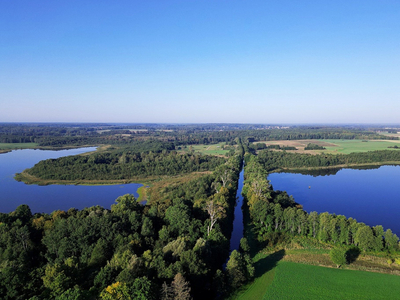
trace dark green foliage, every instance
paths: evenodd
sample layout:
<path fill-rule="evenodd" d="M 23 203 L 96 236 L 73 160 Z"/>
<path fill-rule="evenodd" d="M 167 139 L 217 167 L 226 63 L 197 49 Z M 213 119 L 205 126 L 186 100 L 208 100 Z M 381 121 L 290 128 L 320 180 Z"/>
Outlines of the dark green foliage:
<path fill-rule="evenodd" d="M 310 167 L 326 167 L 353 164 L 364 164 L 382 162 L 391 162 L 400 161 L 400 151 L 380 150 L 378 151 L 363 152 L 347 154 L 324 154 L 316 155 L 269 151 L 261 151 L 258 156 L 259 162 L 266 171 L 272 171 L 277 169 L 292 168 L 292 169 Z"/>
<path fill-rule="evenodd" d="M 193 144 L 205 144 L 225 142 L 231 144 L 239 144 L 237 138 L 247 142 L 277 140 L 316 139 L 399 139 L 396 137 L 378 135 L 375 131 L 383 128 L 372 129 L 360 127 L 329 127 L 293 126 L 289 128 L 271 128 L 265 129 L 265 125 L 237 124 L 194 124 L 190 125 L 150 124 L 113 125 L 107 124 L 16 124 L 2 123 L 0 127 L 0 143 L 24 143 L 35 142 L 43 146 L 59 147 L 107 144 L 136 146 L 141 143 L 155 142 L 168 143 L 174 146 Z M 147 149 L 151 147 L 150 143 L 142 148 Z"/>
<path fill-rule="evenodd" d="M 238 174 L 240 169 L 241 157 L 232 156 L 228 160 L 225 167 L 220 167 L 212 174 L 205 175 L 197 179 L 167 187 L 160 193 L 160 197 L 144 206 L 140 205 L 132 195 L 119 196 L 109 210 L 96 206 L 81 210 L 57 211 L 50 214 L 32 214 L 28 206 L 24 205 L 19 207 L 12 213 L 0 215 L 0 292 L 3 299 L 27 299 L 36 296 L 40 299 L 95 299 L 108 287 L 121 288 L 134 299 L 160 299 L 160 288 L 165 280 L 169 285 L 178 272 L 184 275 L 191 288 L 194 299 L 214 298 L 216 292 L 213 288 L 212 281 L 217 270 L 221 270 L 228 257 L 229 243 L 235 200 Z M 225 203 L 227 212 L 215 225 L 208 236 L 207 232 L 208 216 L 203 207 L 208 199 L 214 199 Z M 196 165 L 196 158 L 201 162 L 203 158 L 192 155 L 169 153 L 159 153 L 139 154 L 140 158 L 151 164 L 149 160 L 161 162 L 168 158 L 185 159 L 186 163 Z M 245 276 L 250 278 L 253 271 L 247 253 L 242 254 Z M 132 157 L 126 155 L 118 160 L 117 165 L 127 165 Z M 99 159 L 98 163 L 102 165 L 107 156 L 96 156 L 87 158 Z M 209 162 L 224 162 L 225 159 L 211 158 Z"/>
<path fill-rule="evenodd" d="M 251 260 L 249 254 L 245 253 L 241 253 L 237 250 L 233 250 L 227 263 L 226 270 L 227 275 L 228 283 L 232 290 L 236 289 L 245 283 L 253 279 L 254 277 L 254 267 Z"/>
<path fill-rule="evenodd" d="M 379 251 L 393 252 L 398 250 L 398 238 L 389 228 L 385 233 L 382 226 L 376 226 L 372 228 L 351 218 L 347 219 L 345 216 L 330 214 L 326 212 L 319 214 L 315 212 L 306 213 L 297 203 L 284 192 L 274 191 L 266 178 L 266 173 L 262 163 L 267 163 L 266 156 L 273 160 L 275 156 L 269 152 L 262 156 L 263 151 L 258 157 L 251 155 L 246 157 L 245 177 L 246 179 L 243 190 L 249 209 L 250 214 L 255 231 L 258 235 L 258 240 L 262 242 L 269 242 L 275 240 L 273 237 L 275 233 L 283 232 L 286 234 L 304 236 L 314 238 L 323 243 L 330 243 L 336 246 L 356 246 L 363 251 L 368 252 L 374 251 L 381 252 Z M 272 160 L 269 164 L 275 164 Z"/>
<path fill-rule="evenodd" d="M 169 175 L 174 175 L 199 171 L 205 171 L 212 170 L 224 162 L 224 158 L 213 156 L 208 156 L 197 154 L 177 154 L 176 152 L 166 153 L 136 153 L 128 151 L 126 152 L 115 152 L 97 153 L 87 156 L 74 156 L 64 157 L 42 161 L 37 164 L 32 168 L 27 170 L 29 174 L 45 180 L 126 180 L 140 176 Z"/>
<path fill-rule="evenodd" d="M 304 150 L 323 150 L 327 148 L 324 147 L 316 144 L 310 143 L 308 143 L 306 147 L 305 146 Z"/>
<path fill-rule="evenodd" d="M 331 259 L 334 264 L 336 264 L 338 268 L 343 265 L 346 264 L 347 261 L 346 256 L 346 249 L 345 249 L 342 247 L 336 247 L 332 249 L 331 250 L 329 254 Z"/>

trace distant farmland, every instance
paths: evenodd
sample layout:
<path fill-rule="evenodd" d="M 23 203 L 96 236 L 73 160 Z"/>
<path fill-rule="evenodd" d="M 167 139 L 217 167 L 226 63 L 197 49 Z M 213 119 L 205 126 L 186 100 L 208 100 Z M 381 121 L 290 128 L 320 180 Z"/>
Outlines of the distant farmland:
<path fill-rule="evenodd" d="M 400 148 L 400 141 L 384 140 L 370 140 L 366 141 L 360 140 L 324 140 L 326 141 L 332 144 L 334 144 L 337 146 L 325 146 L 327 150 L 338 153 L 348 154 L 354 152 L 363 152 L 379 150 L 395 150 L 395 149 L 387 147 L 391 146 L 392 147 L 396 145 Z"/>
<path fill-rule="evenodd" d="M 318 154 L 322 152 L 336 154 L 334 153 L 348 154 L 354 152 L 364 152 L 378 150 L 394 150 L 396 149 L 387 147 L 392 146 L 398 145 L 400 151 L 400 141 L 396 140 L 348 140 L 332 139 L 330 140 L 282 140 L 262 142 L 255 142 L 258 143 L 264 143 L 268 146 L 269 145 L 275 145 L 296 147 L 299 150 L 290 150 L 287 152 L 299 153 L 303 153 Z M 325 150 L 304 150 L 308 143 L 316 144 L 322 146 L 326 148 Z"/>

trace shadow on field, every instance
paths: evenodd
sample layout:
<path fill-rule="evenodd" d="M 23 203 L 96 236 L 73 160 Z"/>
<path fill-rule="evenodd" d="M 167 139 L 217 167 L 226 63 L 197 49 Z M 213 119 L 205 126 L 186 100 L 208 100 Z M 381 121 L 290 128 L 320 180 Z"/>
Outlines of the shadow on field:
<path fill-rule="evenodd" d="M 350 264 L 356 261 L 359 256 L 361 252 L 357 247 L 352 247 L 346 251 L 346 259 L 348 264 Z"/>
<path fill-rule="evenodd" d="M 275 267 L 276 267 L 277 263 L 283 258 L 285 254 L 285 250 L 283 249 L 273 253 L 266 257 L 259 260 L 254 264 L 255 270 L 255 278 L 261 277 L 261 276 Z"/>

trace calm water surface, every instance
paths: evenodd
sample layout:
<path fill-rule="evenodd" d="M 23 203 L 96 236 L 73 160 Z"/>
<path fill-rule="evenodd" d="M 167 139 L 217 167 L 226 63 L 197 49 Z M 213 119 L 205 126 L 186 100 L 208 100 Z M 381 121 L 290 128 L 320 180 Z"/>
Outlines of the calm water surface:
<path fill-rule="evenodd" d="M 383 166 L 377 169 L 364 170 L 344 169 L 338 171 L 336 175 L 322 176 L 316 176 L 288 173 L 274 173 L 267 176 L 276 190 L 285 190 L 294 197 L 296 202 L 300 203 L 307 212 L 313 211 L 334 213 L 338 215 L 344 215 L 348 218 L 351 217 L 370 226 L 381 225 L 386 229 L 390 228 L 400 237 L 400 221 L 399 217 L 400 205 L 400 166 Z"/>
<path fill-rule="evenodd" d="M 26 149 L 27 150 L 17 150 L 4 154 L 0 154 L 0 212 L 5 213 L 11 212 L 18 206 L 22 204 L 27 204 L 31 209 L 32 213 L 39 212 L 49 213 L 55 210 L 67 210 L 73 207 L 78 209 L 98 205 L 108 208 L 114 203 L 116 198 L 122 195 L 129 193 L 138 198 L 137 189 L 143 184 L 134 184 L 95 186 L 55 185 L 44 186 L 28 185 L 17 181 L 13 178 L 15 174 L 21 172 L 25 169 L 31 167 L 41 160 L 79 154 L 96 150 L 95 147 L 55 151 Z"/>
<path fill-rule="evenodd" d="M 239 176 L 238 187 L 236 195 L 237 200 L 234 212 L 234 216 L 233 227 L 230 243 L 230 251 L 237 250 L 239 249 L 240 241 L 243 236 L 244 225 L 243 224 L 243 213 L 242 211 L 243 197 L 241 193 L 243 188 L 244 174 L 244 166 L 243 166 Z"/>

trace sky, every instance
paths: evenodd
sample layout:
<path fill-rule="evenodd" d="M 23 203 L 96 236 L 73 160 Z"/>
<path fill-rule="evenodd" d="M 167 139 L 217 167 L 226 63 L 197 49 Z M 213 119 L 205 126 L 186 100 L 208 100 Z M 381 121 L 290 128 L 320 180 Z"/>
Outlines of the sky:
<path fill-rule="evenodd" d="M 310 123 L 400 123 L 400 0 L 309 1 L 263 0 L 148 0 L 112 1 L 95 0 L 41 1 L 1 0 L 0 5 L 0 122 L 110 122 L 133 123 L 252 123 L 275 124 Z"/>

